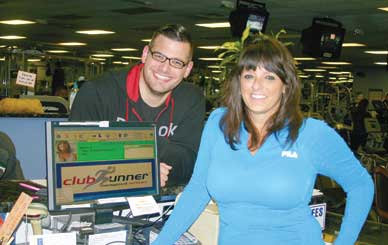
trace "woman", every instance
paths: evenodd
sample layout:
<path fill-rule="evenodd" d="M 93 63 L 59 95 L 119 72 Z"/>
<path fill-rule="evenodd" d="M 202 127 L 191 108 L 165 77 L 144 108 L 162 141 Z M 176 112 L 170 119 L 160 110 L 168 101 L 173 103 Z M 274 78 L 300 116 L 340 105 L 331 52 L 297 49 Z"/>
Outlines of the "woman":
<path fill-rule="evenodd" d="M 58 161 L 62 162 L 73 161 L 77 159 L 76 154 L 72 152 L 69 142 L 65 140 L 64 140 L 57 142 L 57 151 Z"/>
<path fill-rule="evenodd" d="M 216 200 L 219 210 L 220 226 L 218 244 L 310 245 L 323 244 L 321 229 L 317 221 L 311 214 L 309 204 L 317 174 L 327 175 L 339 183 L 347 193 L 347 205 L 341 229 L 335 244 L 354 244 L 370 208 L 373 195 L 373 183 L 368 173 L 360 164 L 340 136 L 324 122 L 309 118 L 303 120 L 299 107 L 300 87 L 293 59 L 288 50 L 277 40 L 266 38 L 244 50 L 234 71 L 226 83 L 225 100 L 226 107 L 215 110 L 210 116 L 204 130 L 194 172 L 171 216 L 165 225 L 154 244 L 173 244 L 193 223 L 211 199 Z"/>

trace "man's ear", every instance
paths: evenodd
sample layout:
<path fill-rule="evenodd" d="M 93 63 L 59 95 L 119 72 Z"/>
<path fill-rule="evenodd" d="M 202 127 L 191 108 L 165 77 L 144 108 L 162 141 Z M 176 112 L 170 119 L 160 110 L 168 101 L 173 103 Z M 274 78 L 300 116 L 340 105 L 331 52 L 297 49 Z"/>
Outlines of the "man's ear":
<path fill-rule="evenodd" d="M 141 59 L 143 64 L 144 64 L 148 54 L 149 50 L 149 46 L 147 45 L 145 46 L 144 46 L 142 54 L 142 59 Z"/>
<path fill-rule="evenodd" d="M 194 64 L 193 61 L 190 61 L 187 65 L 184 76 L 184 78 L 187 78 L 189 76 Z"/>

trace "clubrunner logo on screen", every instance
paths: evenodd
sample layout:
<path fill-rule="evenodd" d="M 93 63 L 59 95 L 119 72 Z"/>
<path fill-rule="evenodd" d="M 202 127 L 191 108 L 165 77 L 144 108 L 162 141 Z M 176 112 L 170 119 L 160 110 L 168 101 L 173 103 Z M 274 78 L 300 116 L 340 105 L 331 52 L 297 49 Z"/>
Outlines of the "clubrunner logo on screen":
<path fill-rule="evenodd" d="M 146 178 L 150 176 L 150 173 L 143 172 L 139 173 L 123 174 L 117 174 L 115 166 L 109 166 L 106 168 L 98 170 L 92 177 L 89 173 L 87 176 L 74 176 L 70 178 L 65 178 L 63 181 L 63 185 L 65 186 L 84 185 L 84 190 L 92 186 L 98 185 L 102 187 L 112 186 L 127 185 L 133 182 L 134 183 L 140 182 L 146 180 Z"/>

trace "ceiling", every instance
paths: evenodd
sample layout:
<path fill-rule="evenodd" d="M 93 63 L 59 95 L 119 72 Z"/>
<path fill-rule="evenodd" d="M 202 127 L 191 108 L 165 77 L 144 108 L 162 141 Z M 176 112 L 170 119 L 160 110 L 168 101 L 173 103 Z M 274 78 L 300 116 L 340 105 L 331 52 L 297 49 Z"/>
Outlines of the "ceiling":
<path fill-rule="evenodd" d="M 64 56 L 87 58 L 92 54 L 98 52 L 108 51 L 112 48 L 138 48 L 133 52 L 112 52 L 116 55 L 110 60 L 123 60 L 120 56 L 139 56 L 145 43 L 140 40 L 150 38 L 153 31 L 161 25 L 169 23 L 181 23 L 191 31 L 196 46 L 207 45 L 219 45 L 226 41 L 233 40 L 229 28 L 211 29 L 195 26 L 196 23 L 219 22 L 227 22 L 229 14 L 235 8 L 235 0 L 224 1 L 218 0 L 97 0 L 90 1 L 82 0 L 68 0 L 64 1 L 50 0 L 0 0 L 0 20 L 17 19 L 25 19 L 37 22 L 37 24 L 16 26 L 0 24 L 0 36 L 9 35 L 22 35 L 28 38 L 20 40 L 0 40 L 0 45 L 12 46 L 16 45 L 23 50 L 34 50 L 43 51 L 53 49 L 66 49 L 72 51 Z M 379 61 L 386 62 L 386 55 L 377 55 L 365 54 L 364 50 L 386 50 L 388 45 L 388 12 L 376 9 L 380 7 L 388 7 L 388 1 L 374 0 L 293 0 L 287 1 L 279 0 L 263 1 L 270 15 L 266 33 L 277 32 L 283 27 L 287 32 L 283 40 L 293 42 L 292 51 L 295 56 L 302 57 L 300 38 L 302 30 L 310 26 L 314 17 L 329 17 L 341 22 L 346 31 L 344 42 L 351 42 L 364 43 L 367 47 L 349 48 L 343 48 L 340 60 L 352 62 L 351 68 L 374 66 L 373 62 Z M 99 29 L 114 31 L 116 34 L 92 36 L 75 33 L 76 30 Z M 211 50 L 195 49 L 195 59 L 196 65 L 204 67 L 207 63 L 197 61 L 197 57 L 205 57 L 216 56 L 215 52 Z M 57 42 L 85 42 L 88 46 L 76 47 L 58 47 Z M 319 61 L 305 62 L 305 66 L 316 65 Z M 4 47 L 1 52 L 6 52 Z"/>

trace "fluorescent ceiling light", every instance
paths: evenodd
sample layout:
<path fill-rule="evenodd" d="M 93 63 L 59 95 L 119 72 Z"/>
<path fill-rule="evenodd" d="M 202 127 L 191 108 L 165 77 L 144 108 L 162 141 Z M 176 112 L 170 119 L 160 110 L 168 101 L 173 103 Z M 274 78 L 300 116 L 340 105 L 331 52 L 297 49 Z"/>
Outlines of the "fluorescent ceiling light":
<path fill-rule="evenodd" d="M 323 72 L 327 70 L 323 69 L 304 69 L 304 71 L 309 72 Z"/>
<path fill-rule="evenodd" d="M 322 64 L 331 65 L 351 65 L 351 63 L 349 62 L 322 62 Z"/>
<path fill-rule="evenodd" d="M 313 61 L 311 60 L 316 60 L 316 58 L 308 57 L 295 57 L 294 60 L 301 61 L 311 61 L 309 60 Z"/>
<path fill-rule="evenodd" d="M 210 61 L 220 61 L 224 59 L 220 58 L 198 58 L 199 60 Z"/>
<path fill-rule="evenodd" d="M 215 73 L 221 73 L 223 71 L 217 70 L 213 70 L 210 72 Z"/>
<path fill-rule="evenodd" d="M 36 22 L 24 20 L 14 19 L 16 20 L 8 20 L 0 21 L 1 24 L 16 25 L 31 24 L 37 23 Z"/>
<path fill-rule="evenodd" d="M 379 65 L 387 65 L 387 62 L 374 62 L 374 64 Z"/>
<path fill-rule="evenodd" d="M 230 23 L 228 22 L 220 22 L 218 23 L 210 23 L 194 24 L 197 26 L 209 28 L 228 28 L 230 27 Z"/>
<path fill-rule="evenodd" d="M 101 58 L 91 57 L 92 60 L 105 61 L 106 59 L 105 58 Z"/>
<path fill-rule="evenodd" d="M 114 61 L 111 63 L 116 64 L 122 64 L 122 61 Z"/>
<path fill-rule="evenodd" d="M 213 49 L 211 50 L 215 49 L 222 48 L 222 46 L 199 46 L 196 48 L 203 49 Z"/>
<path fill-rule="evenodd" d="M 329 72 L 329 74 L 341 75 L 344 74 L 351 74 L 351 72 L 347 71 L 340 71 L 336 72 L 332 71 L 333 72 Z"/>
<path fill-rule="evenodd" d="M 322 69 L 336 69 L 339 67 L 331 66 L 317 66 L 317 68 Z"/>
<path fill-rule="evenodd" d="M 342 47 L 362 47 L 367 46 L 365 44 L 357 43 L 344 43 L 343 42 Z"/>
<path fill-rule="evenodd" d="M 77 31 L 75 32 L 81 34 L 94 35 L 108 34 L 112 34 L 116 33 L 112 31 L 100 30 L 83 30 L 79 31 Z"/>
<path fill-rule="evenodd" d="M 129 48 L 113 48 L 110 50 L 115 51 L 120 51 L 118 52 L 127 51 L 136 51 L 139 49 Z"/>
<path fill-rule="evenodd" d="M 48 50 L 45 52 L 52 53 L 67 53 L 70 51 L 64 50 Z"/>
<path fill-rule="evenodd" d="M 323 78 L 325 76 L 321 75 L 315 75 L 316 78 Z"/>
<path fill-rule="evenodd" d="M 63 43 L 58 43 L 58 45 L 67 46 L 82 46 L 87 45 L 86 43 L 76 42 L 61 42 Z"/>
<path fill-rule="evenodd" d="M 38 62 L 42 60 L 39 59 L 27 59 L 28 62 Z"/>
<path fill-rule="evenodd" d="M 111 54 L 93 54 L 90 56 L 97 57 L 102 57 L 103 58 L 108 57 L 112 57 L 115 55 Z"/>
<path fill-rule="evenodd" d="M 310 76 L 308 75 L 299 75 L 300 78 L 308 78 Z"/>
<path fill-rule="evenodd" d="M 129 56 L 122 56 L 122 58 L 128 59 L 141 60 L 141 57 Z"/>
<path fill-rule="evenodd" d="M 363 51 L 366 53 L 371 54 L 384 55 L 388 54 L 388 51 L 386 50 L 380 50 L 376 51 Z"/>
<path fill-rule="evenodd" d="M 145 42 L 149 42 L 153 39 L 142 39 L 141 41 Z"/>
<path fill-rule="evenodd" d="M 384 11 L 388 11 L 388 7 L 380 7 L 382 8 L 377 8 Z"/>
<path fill-rule="evenodd" d="M 5 61 L 5 57 L 1 57 L 0 60 L 1 61 Z"/>
<path fill-rule="evenodd" d="M 224 66 L 210 65 L 206 67 L 213 69 L 218 69 L 225 68 L 225 66 Z"/>
<path fill-rule="evenodd" d="M 13 40 L 20 39 L 24 39 L 27 37 L 14 35 L 9 35 L 7 36 L 0 36 L 1 39 Z"/>

